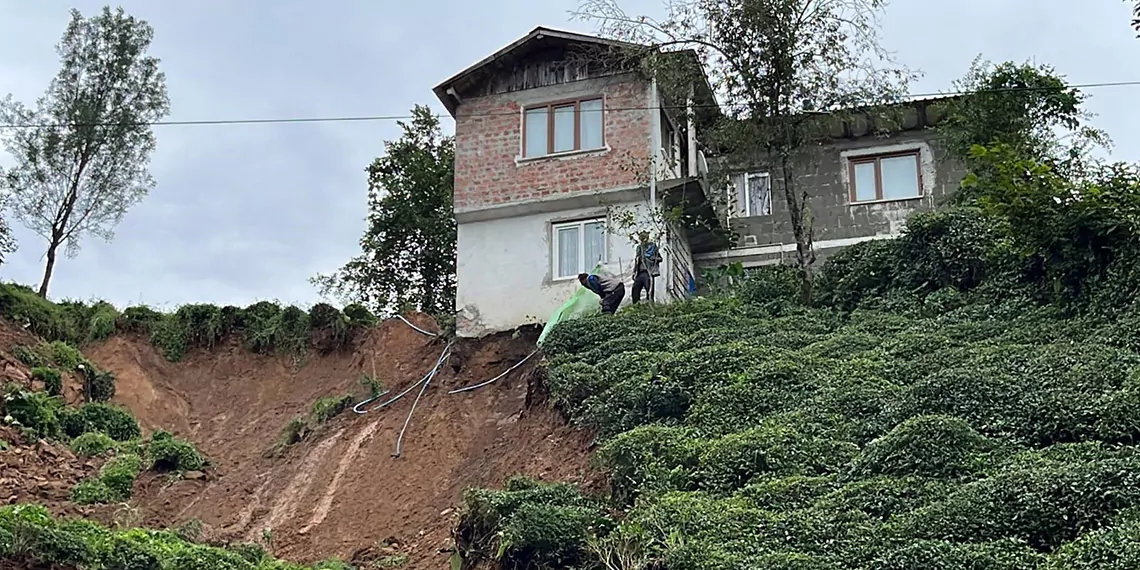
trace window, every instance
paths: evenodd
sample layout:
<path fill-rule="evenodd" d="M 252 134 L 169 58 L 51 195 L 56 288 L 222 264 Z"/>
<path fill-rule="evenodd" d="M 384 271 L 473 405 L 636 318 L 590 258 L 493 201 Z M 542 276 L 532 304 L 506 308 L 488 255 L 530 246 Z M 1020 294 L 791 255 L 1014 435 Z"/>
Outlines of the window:
<path fill-rule="evenodd" d="M 604 147 L 603 126 L 603 106 L 601 98 L 558 103 L 525 109 L 524 115 L 523 136 L 523 157 L 538 157 L 551 154 L 585 150 L 599 149 Z"/>
<path fill-rule="evenodd" d="M 921 197 L 920 155 L 918 151 L 909 151 L 904 153 L 854 158 L 849 159 L 849 177 L 851 185 L 850 196 L 853 203 L 873 201 L 883 201 L 912 199 Z"/>
<path fill-rule="evenodd" d="M 552 228 L 553 270 L 555 280 L 575 277 L 580 273 L 592 271 L 599 262 L 606 263 L 606 239 L 604 218 L 554 224 Z"/>
<path fill-rule="evenodd" d="M 753 172 L 755 173 L 742 173 L 734 176 L 730 185 L 730 203 L 734 204 L 732 212 L 733 217 L 751 217 L 771 215 L 771 190 L 770 177 L 768 173 Z"/>

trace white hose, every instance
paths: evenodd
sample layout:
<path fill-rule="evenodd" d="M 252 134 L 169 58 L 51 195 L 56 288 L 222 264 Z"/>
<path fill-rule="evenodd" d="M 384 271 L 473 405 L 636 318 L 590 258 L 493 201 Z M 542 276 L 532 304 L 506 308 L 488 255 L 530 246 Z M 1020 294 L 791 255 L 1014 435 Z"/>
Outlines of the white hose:
<path fill-rule="evenodd" d="M 440 333 L 431 332 L 421 328 L 412 323 L 402 315 L 396 315 L 397 318 L 402 321 L 410 327 L 415 330 L 425 335 L 433 337 L 438 337 Z"/>
<path fill-rule="evenodd" d="M 509 368 L 505 371 L 491 379 L 477 384 L 449 391 L 449 394 L 454 394 L 473 390 L 493 383 L 502 378 L 520 366 L 537 353 L 537 349 Z"/>
<path fill-rule="evenodd" d="M 451 340 L 445 348 L 436 364 L 426 377 L 420 390 L 407 416 L 404 424 L 400 432 L 397 440 L 393 457 L 400 457 L 402 445 L 402 441 L 418 403 L 434 377 L 438 372 L 443 363 L 450 357 L 450 349 L 455 340 Z"/>

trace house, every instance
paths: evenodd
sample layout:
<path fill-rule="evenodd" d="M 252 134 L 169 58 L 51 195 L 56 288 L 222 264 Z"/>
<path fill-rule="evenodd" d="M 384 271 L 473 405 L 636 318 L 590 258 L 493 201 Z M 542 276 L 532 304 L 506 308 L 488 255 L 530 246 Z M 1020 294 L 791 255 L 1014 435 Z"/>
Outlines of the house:
<path fill-rule="evenodd" d="M 454 209 L 457 226 L 457 333 L 461 336 L 480 336 L 544 321 L 579 288 L 576 275 L 597 268 L 626 277 L 628 302 L 636 232 L 648 230 L 663 250 L 662 275 L 655 281 L 658 301 L 686 297 L 690 279 L 702 266 L 741 261 L 746 267 L 777 262 L 795 251 L 781 191 L 761 159 L 720 166 L 731 173 L 727 184 L 710 179 L 702 134 L 720 114 L 709 81 L 699 78 L 690 85 L 665 88 L 639 67 L 631 54 L 645 54 L 644 46 L 540 27 L 438 85 L 433 91 L 455 120 L 455 166 Z M 897 133 L 886 139 L 846 122 L 838 126 L 834 142 L 817 147 L 820 157 L 799 179 L 812 187 L 817 249 L 823 254 L 858 241 L 896 235 L 911 212 L 931 206 L 961 179 L 960 169 L 943 167 L 926 127 L 938 118 L 926 103 L 916 103 Z M 694 51 L 667 53 L 699 63 Z M 661 215 L 662 210 L 684 213 L 679 217 Z"/>
<path fill-rule="evenodd" d="M 662 249 L 662 275 L 655 281 L 658 300 L 686 295 L 694 253 L 729 246 L 716 232 L 718 219 L 705 198 L 703 181 L 704 163 L 697 141 L 701 113 L 678 113 L 680 104 L 696 110 L 716 107 L 708 81 L 680 93 L 665 93 L 626 56 L 645 48 L 591 36 L 537 27 L 532 32 L 438 85 L 433 91 L 455 119 L 455 166 L 454 209 L 457 226 L 457 333 L 462 336 L 479 336 L 544 321 L 578 289 L 577 275 L 597 268 L 627 277 L 627 300 L 637 231 L 648 230 Z M 651 204 L 696 204 L 691 216 L 705 222 L 686 229 L 656 213 Z M 693 117 L 680 125 L 678 116 Z"/>
<path fill-rule="evenodd" d="M 809 204 L 814 224 L 813 243 L 818 263 L 841 248 L 867 240 L 898 237 L 911 213 L 934 208 L 957 189 L 966 173 L 965 165 L 949 156 L 930 129 L 944 119 L 948 98 L 933 98 L 897 104 L 886 127 L 864 120 L 849 119 L 835 122 L 825 144 L 816 145 L 795 178 L 810 194 Z M 737 240 L 733 247 L 693 255 L 698 268 L 740 261 L 745 268 L 795 260 L 796 245 L 782 185 L 760 155 L 752 157 L 718 157 L 710 158 L 728 178 L 726 189 L 727 218 Z"/>

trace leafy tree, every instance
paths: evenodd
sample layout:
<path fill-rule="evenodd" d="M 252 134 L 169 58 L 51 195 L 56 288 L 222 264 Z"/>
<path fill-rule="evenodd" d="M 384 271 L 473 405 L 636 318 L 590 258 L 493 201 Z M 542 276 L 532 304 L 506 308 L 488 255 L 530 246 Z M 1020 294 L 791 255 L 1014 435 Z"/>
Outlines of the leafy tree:
<path fill-rule="evenodd" d="M 818 160 L 815 150 L 835 120 L 852 109 L 874 107 L 900 100 L 914 74 L 896 65 L 880 45 L 876 18 L 884 0 L 675 0 L 669 3 L 665 19 L 627 16 L 615 0 L 583 0 L 577 16 L 601 21 L 601 34 L 660 50 L 693 49 L 708 65 L 709 79 L 725 105 L 728 117 L 714 133 L 715 144 L 728 153 L 748 160 L 758 153 L 768 165 L 776 192 L 782 188 L 797 246 L 797 258 L 804 298 L 811 296 L 814 257 L 810 188 L 798 177 Z M 679 58 L 663 57 L 649 66 L 651 72 L 673 84 L 685 74 L 676 71 Z"/>
<path fill-rule="evenodd" d="M 1133 0 L 1133 8 L 1132 12 L 1133 16 L 1131 21 L 1132 27 L 1140 34 L 1140 0 Z"/>
<path fill-rule="evenodd" d="M 17 164 L 3 175 L 0 186 L 11 194 L 14 213 L 23 224 L 47 240 L 46 265 L 38 294 L 46 296 L 61 245 L 70 258 L 77 254 L 81 237 L 88 233 L 110 240 L 127 209 L 142 200 L 154 183 L 147 166 L 156 142 L 150 124 L 169 114 L 169 101 L 158 58 L 147 55 L 154 29 L 145 21 L 105 6 L 99 15 L 86 19 L 73 8 L 70 22 L 56 48 L 61 60 L 61 69 L 32 110 L 10 97 L 0 101 L 0 122 L 30 126 L 16 129 L 4 142 Z"/>
<path fill-rule="evenodd" d="M 439 119 L 426 106 L 416 105 L 412 111 L 411 123 L 399 122 L 404 134 L 398 140 L 385 142 L 385 155 L 376 159 L 367 169 L 369 176 L 369 225 L 360 242 L 363 251 L 332 275 L 318 275 L 311 280 L 322 292 L 365 305 L 378 313 L 411 308 L 434 314 L 453 312 L 456 290 L 455 256 L 456 230 L 452 206 L 454 178 L 454 139 L 441 133 Z"/>
<path fill-rule="evenodd" d="M 1065 80 L 1049 65 L 1018 64 L 1007 62 L 995 65 L 978 57 L 972 64 L 967 74 L 955 83 L 955 89 L 962 94 L 948 103 L 946 120 L 937 128 L 949 154 L 965 161 L 977 175 L 984 176 L 989 161 L 980 161 L 973 147 L 1000 145 L 1005 151 L 1032 161 L 1047 162 L 1060 171 L 1075 176 L 1085 175 L 1090 164 L 1087 151 L 1092 147 L 1107 145 L 1109 141 L 1106 133 L 1088 126 L 1085 122 L 1092 115 L 1081 107 L 1087 97 L 1078 90 L 1067 86 Z M 970 193 L 959 193 L 958 200 L 969 199 Z"/>

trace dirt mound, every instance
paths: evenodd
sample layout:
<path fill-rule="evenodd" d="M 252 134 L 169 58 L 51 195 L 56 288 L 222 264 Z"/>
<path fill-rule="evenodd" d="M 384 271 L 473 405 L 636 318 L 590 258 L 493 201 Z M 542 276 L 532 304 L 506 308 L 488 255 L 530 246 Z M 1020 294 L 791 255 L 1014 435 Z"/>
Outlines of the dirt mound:
<path fill-rule="evenodd" d="M 0 438 L 7 443 L 0 453 L 0 500 L 3 504 L 36 503 L 43 505 L 57 515 L 72 515 L 91 516 L 97 513 L 97 508 L 78 507 L 70 502 L 71 491 L 78 482 L 98 471 L 102 461 L 78 459 L 69 449 L 40 440 L 31 444 L 22 443 L 22 436 L 9 427 L 0 427 Z"/>
<path fill-rule="evenodd" d="M 334 556 L 360 561 L 385 556 L 407 556 L 408 568 L 440 568 L 447 564 L 449 533 L 462 492 L 466 487 L 496 485 L 514 474 L 581 482 L 591 477 L 586 458 L 589 435 L 567 428 L 555 413 L 542 406 L 528 407 L 528 381 L 536 363 L 530 362 L 486 388 L 452 395 L 447 390 L 489 380 L 533 351 L 535 335 L 501 336 L 455 344 L 451 358 L 423 393 L 404 437 L 401 457 L 392 457 L 396 441 L 420 388 L 386 408 L 358 415 L 350 409 L 315 430 L 311 436 L 275 455 L 268 454 L 291 419 L 307 413 L 318 397 L 363 393 L 361 375 L 370 375 L 395 395 L 422 378 L 443 352 L 444 341 L 421 334 L 399 320 L 389 320 L 370 331 L 349 351 L 327 355 L 311 354 L 298 364 L 288 357 L 251 354 L 236 344 L 189 354 L 179 363 L 168 363 L 145 339 L 117 336 L 85 351 L 95 364 L 117 375 L 117 401 L 131 408 L 146 429 L 166 429 L 194 441 L 216 466 L 206 475 L 178 480 L 144 475 L 135 486 L 135 500 L 147 525 L 172 526 L 198 519 L 211 539 L 266 542 L 277 556 L 303 562 Z M 413 321 L 422 328 L 435 329 L 430 319 L 417 315 Z"/>

